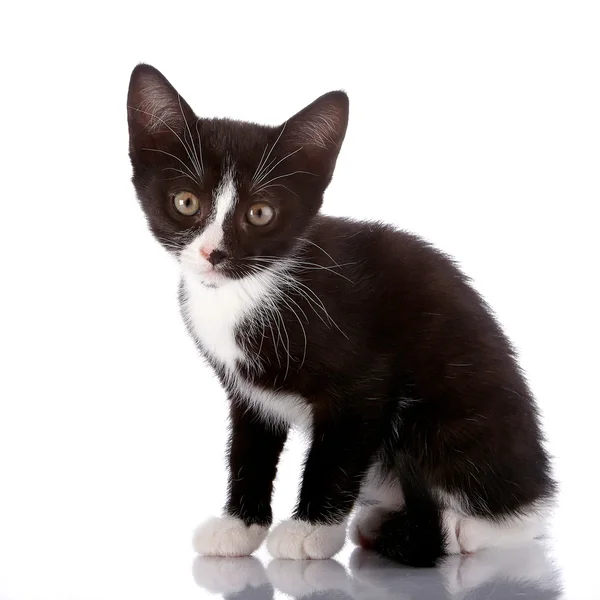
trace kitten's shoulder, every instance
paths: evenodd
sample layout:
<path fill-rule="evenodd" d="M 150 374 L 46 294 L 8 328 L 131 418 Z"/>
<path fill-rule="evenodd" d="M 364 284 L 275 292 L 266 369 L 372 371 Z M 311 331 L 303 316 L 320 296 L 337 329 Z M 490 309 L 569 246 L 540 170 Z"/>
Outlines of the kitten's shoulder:
<path fill-rule="evenodd" d="M 414 233 L 400 229 L 385 222 L 360 220 L 344 217 L 336 217 L 325 215 L 319 215 L 312 224 L 309 237 L 335 244 L 352 245 L 367 252 L 382 250 L 386 254 L 398 255 L 417 254 L 424 256 L 431 255 L 447 260 L 447 256 L 432 244 Z"/>
<path fill-rule="evenodd" d="M 387 290 L 394 286 L 408 288 L 417 286 L 421 289 L 461 288 L 469 279 L 462 271 L 454 259 L 424 239 L 412 233 L 378 221 L 362 221 L 339 217 L 319 216 L 315 222 L 308 237 L 335 258 L 336 262 L 354 265 L 353 280 L 362 273 L 373 286 L 378 280 Z"/>

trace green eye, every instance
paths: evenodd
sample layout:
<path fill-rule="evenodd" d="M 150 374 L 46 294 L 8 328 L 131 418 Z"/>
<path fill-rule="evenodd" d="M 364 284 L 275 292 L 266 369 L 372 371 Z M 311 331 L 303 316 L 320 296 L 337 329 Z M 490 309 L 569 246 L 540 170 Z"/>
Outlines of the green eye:
<path fill-rule="evenodd" d="M 264 226 L 270 223 L 273 219 L 275 215 L 274 209 L 266 202 L 257 202 L 248 209 L 246 216 L 249 223 L 256 226 Z"/>
<path fill-rule="evenodd" d="M 200 201 L 194 194 L 188 191 L 180 191 L 173 198 L 174 208 L 180 213 L 186 216 L 193 216 L 200 210 Z"/>

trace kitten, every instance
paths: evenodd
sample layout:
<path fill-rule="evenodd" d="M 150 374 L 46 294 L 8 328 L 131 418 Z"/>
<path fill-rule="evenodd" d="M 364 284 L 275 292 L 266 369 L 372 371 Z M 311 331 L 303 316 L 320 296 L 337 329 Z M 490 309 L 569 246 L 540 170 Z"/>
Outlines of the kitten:
<path fill-rule="evenodd" d="M 307 429 L 312 437 L 294 515 L 271 530 L 266 546 L 275 558 L 330 558 L 343 547 L 350 512 L 358 508 L 351 530 L 352 541 L 402 563 L 429 567 L 441 556 L 512 544 L 538 535 L 554 489 L 534 403 L 511 346 L 488 307 L 450 258 L 419 238 L 386 225 L 320 215 L 323 194 L 332 177 L 348 121 L 348 98 L 342 91 L 327 93 L 276 128 L 226 119 L 199 119 L 160 72 L 147 65 L 138 65 L 133 72 L 127 100 L 133 182 L 153 235 L 178 261 L 181 268 L 180 300 L 183 317 L 195 342 L 222 382 L 230 404 L 229 490 L 224 516 L 210 520 L 196 531 L 193 544 L 199 554 L 230 556 L 249 555 L 262 544 L 272 523 L 271 496 L 278 460 L 291 425 Z"/>

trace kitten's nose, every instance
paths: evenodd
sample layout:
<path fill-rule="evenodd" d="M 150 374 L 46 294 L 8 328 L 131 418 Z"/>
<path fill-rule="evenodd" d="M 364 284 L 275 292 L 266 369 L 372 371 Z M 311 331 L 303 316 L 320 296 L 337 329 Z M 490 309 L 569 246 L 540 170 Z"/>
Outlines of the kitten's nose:
<path fill-rule="evenodd" d="M 209 262 L 214 266 L 215 266 L 221 262 L 227 257 L 227 253 L 222 250 L 216 249 L 207 249 L 203 248 L 201 251 L 202 256 Z"/>

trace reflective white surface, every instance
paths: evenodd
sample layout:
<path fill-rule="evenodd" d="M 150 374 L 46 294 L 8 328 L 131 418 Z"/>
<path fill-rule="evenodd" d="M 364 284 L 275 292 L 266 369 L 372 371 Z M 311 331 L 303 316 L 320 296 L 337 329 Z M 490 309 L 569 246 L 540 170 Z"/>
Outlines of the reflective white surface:
<path fill-rule="evenodd" d="M 431 600 L 459 599 L 463 598 L 493 600 L 518 598 L 537 599 L 551 599 L 560 597 L 561 584 L 559 574 L 541 543 L 533 543 L 511 550 L 481 552 L 477 555 L 448 557 L 437 569 L 419 570 L 399 567 L 361 549 L 355 549 L 350 556 L 347 567 L 335 560 L 315 561 L 292 561 L 272 560 L 266 568 L 257 558 L 237 559 L 225 559 L 198 557 L 193 564 L 194 579 L 198 585 L 218 597 L 271 600 L 276 590 L 294 598 L 318 598 L 322 600 L 406 600 L 419 598 Z"/>
<path fill-rule="evenodd" d="M 94 502 L 89 490 L 82 489 L 74 471 L 61 503 L 54 505 L 44 504 L 43 490 L 39 490 L 37 511 L 31 503 L 4 511 L 0 523 L 0 600 L 77 600 L 186 599 L 221 598 L 247 600 L 275 599 L 287 597 L 328 600 L 455 599 L 591 599 L 600 597 L 594 548 L 598 527 L 582 509 L 564 507 L 556 512 L 550 537 L 509 549 L 483 551 L 473 555 L 447 557 L 436 569 L 413 569 L 393 564 L 348 543 L 336 560 L 316 561 L 287 561 L 270 559 L 263 546 L 255 557 L 228 559 L 195 556 L 191 550 L 190 537 L 195 521 L 206 509 L 191 509 L 190 495 L 181 497 L 181 502 L 157 481 L 155 490 L 142 493 L 131 487 L 116 488 L 100 502 Z"/>

